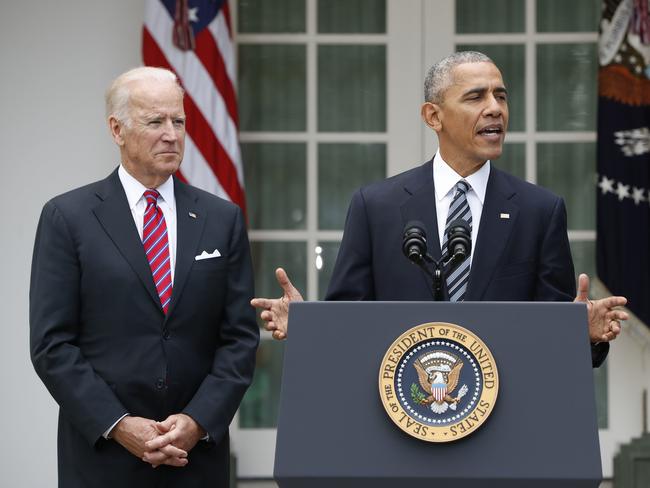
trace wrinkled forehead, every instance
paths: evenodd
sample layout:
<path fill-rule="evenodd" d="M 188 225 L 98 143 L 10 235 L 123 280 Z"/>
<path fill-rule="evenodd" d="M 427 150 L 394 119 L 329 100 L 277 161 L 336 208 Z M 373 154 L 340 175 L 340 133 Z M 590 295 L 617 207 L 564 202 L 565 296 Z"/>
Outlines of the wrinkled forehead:
<path fill-rule="evenodd" d="M 129 100 L 129 105 L 131 109 L 150 111 L 183 111 L 183 93 L 181 88 L 175 83 L 171 81 L 166 81 L 143 79 L 130 82 L 129 91 L 130 95 Z"/>
<path fill-rule="evenodd" d="M 462 89 L 484 86 L 488 86 L 493 89 L 505 89 L 505 85 L 500 71 L 495 64 L 488 62 L 479 62 L 475 63 L 463 63 L 456 66 L 451 70 L 448 89 L 456 87 Z"/>

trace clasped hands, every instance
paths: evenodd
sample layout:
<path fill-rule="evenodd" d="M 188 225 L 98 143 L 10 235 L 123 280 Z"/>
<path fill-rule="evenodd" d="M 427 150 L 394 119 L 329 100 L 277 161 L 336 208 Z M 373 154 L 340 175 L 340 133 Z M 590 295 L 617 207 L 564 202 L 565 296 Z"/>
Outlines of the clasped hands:
<path fill-rule="evenodd" d="M 155 467 L 163 464 L 176 467 L 182 467 L 187 465 L 188 461 L 187 457 L 189 452 L 206 433 L 190 416 L 181 413 L 172 415 L 160 422 L 141 417 L 127 416 L 120 420 L 111 433 L 111 437 L 134 455 Z"/>
<path fill-rule="evenodd" d="M 607 342 L 614 340 L 621 332 L 621 321 L 628 320 L 628 314 L 619 308 L 627 303 L 626 297 L 612 296 L 597 300 L 589 300 L 589 277 L 583 273 L 578 277 L 578 292 L 573 302 L 585 303 L 587 306 L 589 337 L 592 343 Z M 251 301 L 251 305 L 261 310 L 260 316 L 264 323 L 265 329 L 271 332 L 275 339 L 281 340 L 287 338 L 287 331 L 289 307 L 289 303 L 303 300 L 301 294 L 292 284 L 284 269 L 278 268 L 276 272 L 276 278 L 283 292 L 282 296 L 276 299 L 264 298 L 255 298 Z"/>

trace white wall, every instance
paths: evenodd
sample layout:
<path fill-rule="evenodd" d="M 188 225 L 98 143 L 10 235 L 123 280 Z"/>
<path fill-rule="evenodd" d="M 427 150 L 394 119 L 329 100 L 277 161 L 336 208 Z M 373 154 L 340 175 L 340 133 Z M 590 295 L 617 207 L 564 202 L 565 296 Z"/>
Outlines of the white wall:
<path fill-rule="evenodd" d="M 43 203 L 54 195 L 105 176 L 118 162 L 118 153 L 110 139 L 104 123 L 103 94 L 109 81 L 121 72 L 140 63 L 140 41 L 144 0 L 85 1 L 81 0 L 0 0 L 0 157 L 2 184 L 0 194 L 0 226 L 2 230 L 0 300 L 4 315 L 0 348 L 0 486 L 43 488 L 56 485 L 56 405 L 34 372 L 29 359 L 28 340 L 28 295 L 30 262 L 36 225 Z"/>

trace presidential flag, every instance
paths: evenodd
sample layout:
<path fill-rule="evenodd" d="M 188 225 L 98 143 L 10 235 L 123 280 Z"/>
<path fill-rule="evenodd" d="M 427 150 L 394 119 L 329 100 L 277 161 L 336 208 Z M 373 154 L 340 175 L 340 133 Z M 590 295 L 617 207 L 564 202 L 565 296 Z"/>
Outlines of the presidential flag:
<path fill-rule="evenodd" d="M 628 306 L 646 325 L 650 325 L 650 89 L 650 17 L 647 0 L 604 0 L 600 30 L 599 49 L 598 154 L 597 229 L 597 273 L 611 293 L 628 297 Z"/>
<path fill-rule="evenodd" d="M 238 117 L 235 87 L 235 62 L 228 4 L 227 0 L 146 0 L 142 47 L 144 65 L 167 68 L 175 72 L 186 92 L 184 106 L 187 118 L 187 133 L 184 159 L 178 176 L 190 184 L 208 191 L 237 204 L 245 211 L 243 170 L 238 139 Z"/>

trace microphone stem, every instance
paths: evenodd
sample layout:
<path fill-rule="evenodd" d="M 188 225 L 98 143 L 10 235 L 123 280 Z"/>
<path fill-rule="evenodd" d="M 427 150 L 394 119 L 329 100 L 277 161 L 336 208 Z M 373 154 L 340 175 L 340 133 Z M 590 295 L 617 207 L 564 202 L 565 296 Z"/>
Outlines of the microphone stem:
<path fill-rule="evenodd" d="M 434 296 L 435 301 L 443 301 L 442 284 L 442 273 L 440 263 L 436 261 L 435 268 L 433 280 Z"/>
<path fill-rule="evenodd" d="M 422 260 L 416 263 L 432 280 L 435 301 L 443 301 L 443 295 L 442 284 L 443 280 L 442 263 L 442 258 L 440 261 L 436 260 L 427 253 L 424 255 Z M 426 264 L 427 262 L 433 264 L 433 273 Z"/>

